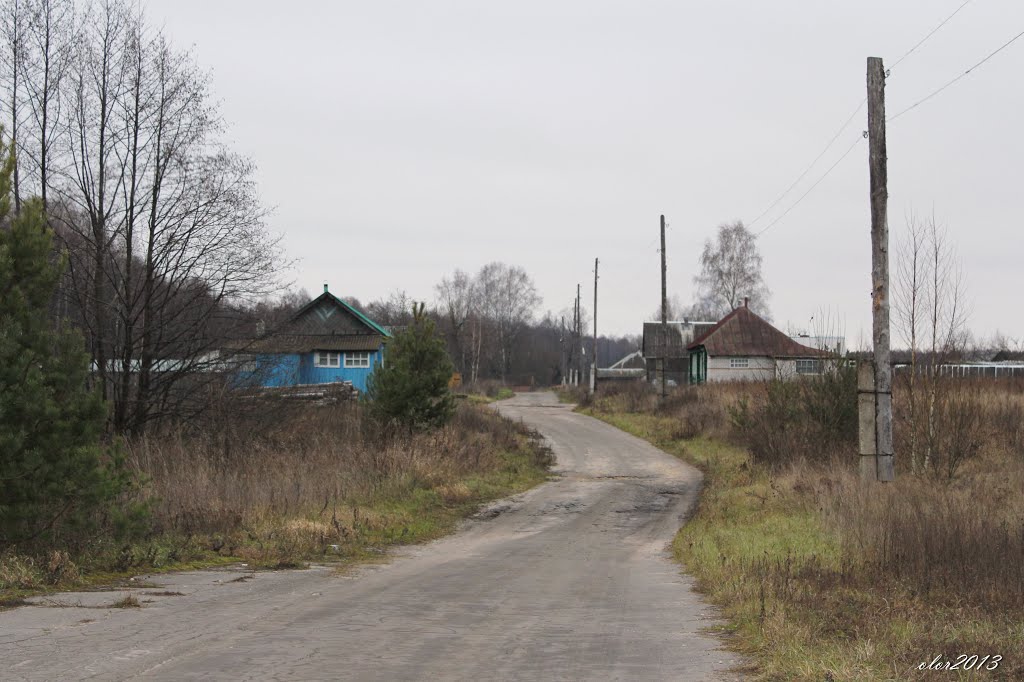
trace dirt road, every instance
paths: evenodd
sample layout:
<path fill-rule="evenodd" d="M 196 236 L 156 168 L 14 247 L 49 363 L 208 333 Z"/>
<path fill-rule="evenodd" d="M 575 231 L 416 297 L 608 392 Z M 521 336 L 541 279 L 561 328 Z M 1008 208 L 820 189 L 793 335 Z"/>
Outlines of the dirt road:
<path fill-rule="evenodd" d="M 104 609 L 124 592 L 66 594 L 0 614 L 0 680 L 132 679 L 333 680 L 717 680 L 735 678 L 726 671 L 737 661 L 701 630 L 714 622 L 665 549 L 696 497 L 701 477 L 695 470 L 642 441 L 558 404 L 552 394 L 521 394 L 499 405 L 500 412 L 523 420 L 544 434 L 556 453 L 558 479 L 486 509 L 455 536 L 401 553 L 391 562 L 342 578 L 326 568 L 283 572 L 206 571 L 139 578 L 161 585 L 135 589 L 143 608 Z"/>

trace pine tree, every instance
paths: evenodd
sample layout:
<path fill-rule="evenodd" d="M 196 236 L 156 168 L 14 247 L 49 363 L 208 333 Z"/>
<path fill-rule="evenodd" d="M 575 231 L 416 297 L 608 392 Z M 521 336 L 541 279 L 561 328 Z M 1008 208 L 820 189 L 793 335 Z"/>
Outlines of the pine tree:
<path fill-rule="evenodd" d="M 0 171 L 0 279 L 0 549 L 16 544 L 59 542 L 63 544 L 85 539 L 86 532 L 111 511 L 116 500 L 131 482 L 121 457 L 100 445 L 106 412 L 100 396 L 87 388 L 89 363 L 81 336 L 73 330 L 54 332 L 48 312 L 65 260 L 54 256 L 52 232 L 47 226 L 41 200 L 23 201 L 20 212 L 11 218 L 11 179 L 15 160 L 11 153 Z"/>
<path fill-rule="evenodd" d="M 450 420 L 455 410 L 454 397 L 449 388 L 453 367 L 443 341 L 435 332 L 434 322 L 426 316 L 423 303 L 413 306 L 413 320 L 406 330 L 397 334 L 388 345 L 384 364 L 378 367 L 368 379 L 367 396 L 373 411 L 384 418 L 393 419 L 411 428 L 424 429 L 442 426 Z"/>

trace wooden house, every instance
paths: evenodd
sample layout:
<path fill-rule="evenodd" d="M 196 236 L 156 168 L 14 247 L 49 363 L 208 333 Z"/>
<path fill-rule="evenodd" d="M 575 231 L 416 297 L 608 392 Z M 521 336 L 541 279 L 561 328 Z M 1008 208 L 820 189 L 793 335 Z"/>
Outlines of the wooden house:
<path fill-rule="evenodd" d="M 751 311 L 745 299 L 744 305 L 735 309 L 688 346 L 690 383 L 702 383 L 710 381 L 764 380 L 822 373 L 826 368 L 826 360 L 835 356 L 829 352 L 800 344 Z"/>
<path fill-rule="evenodd" d="M 241 374 L 242 382 L 250 386 L 281 387 L 349 382 L 360 391 L 365 391 L 367 379 L 376 367 L 383 362 L 385 346 L 391 334 L 360 311 L 331 294 L 325 284 L 323 294 L 301 308 L 286 323 L 238 348 L 249 358 Z"/>
<path fill-rule="evenodd" d="M 655 381 L 660 379 L 660 363 L 664 361 L 666 381 L 681 385 L 688 382 L 689 356 L 688 345 L 716 325 L 712 322 L 683 320 L 685 321 L 667 321 L 663 327 L 662 322 L 644 322 L 641 352 L 644 360 L 647 381 Z"/>

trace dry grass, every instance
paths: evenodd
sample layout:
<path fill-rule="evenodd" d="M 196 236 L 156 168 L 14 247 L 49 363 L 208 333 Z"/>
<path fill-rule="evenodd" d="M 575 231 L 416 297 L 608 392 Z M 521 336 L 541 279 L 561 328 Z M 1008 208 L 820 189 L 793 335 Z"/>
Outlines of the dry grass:
<path fill-rule="evenodd" d="M 351 403 L 295 411 L 272 424 L 233 434 L 228 448 L 221 439 L 197 437 L 178 432 L 129 443 L 129 459 L 149 483 L 154 519 L 160 531 L 171 535 L 208 537 L 216 551 L 278 566 L 296 558 L 324 555 L 335 546 L 355 547 L 363 541 L 417 541 L 441 532 L 429 518 L 416 518 L 421 509 L 432 505 L 447 507 L 471 504 L 490 493 L 484 479 L 502 474 L 515 486 L 536 481 L 546 462 L 522 427 L 478 406 L 461 404 L 451 425 L 430 433 L 407 433 L 369 418 L 360 404 Z"/>
<path fill-rule="evenodd" d="M 323 406 L 275 401 L 272 413 L 264 409 L 225 411 L 224 415 L 209 415 L 200 428 L 172 430 L 125 443 L 126 455 L 137 476 L 150 509 L 149 535 L 127 545 L 100 538 L 89 553 L 71 558 L 65 551 L 35 556 L 10 554 L 0 557 L 0 596 L 12 596 L 91 581 L 112 581 L 121 573 L 140 570 L 187 568 L 242 559 L 257 567 L 288 568 L 312 559 L 342 561 L 376 555 L 388 544 L 421 542 L 448 533 L 459 519 L 472 513 L 480 503 L 522 490 L 544 480 L 551 456 L 525 428 L 482 406 L 462 403 L 450 425 L 431 433 L 411 433 L 370 419 L 358 403 Z"/>
<path fill-rule="evenodd" d="M 982 446 L 974 458 L 963 461 L 951 480 L 943 468 L 917 477 L 903 470 L 894 485 L 863 484 L 855 473 L 855 452 L 849 443 L 835 451 L 824 445 L 812 459 L 794 449 L 788 461 L 758 462 L 752 457 L 727 410 L 739 400 L 762 401 L 764 386 L 700 386 L 695 397 L 676 396 L 667 406 L 622 395 L 600 396 L 590 412 L 704 468 L 708 480 L 697 515 L 680 531 L 675 546 L 680 559 L 729 620 L 734 646 L 755 658 L 758 678 L 777 680 L 848 680 L 933 679 L 942 674 L 917 668 L 939 654 L 953 661 L 958 654 L 1002 655 L 998 669 L 984 672 L 984 679 L 1024 679 L 1024 460 L 1020 446 L 1020 416 L 1024 415 L 1024 393 L 1017 385 L 988 383 L 960 393 L 981 416 Z M 690 439 L 690 411 L 721 410 L 702 434 Z M 981 679 L 981 673 L 947 673 L 949 679 Z M 643 411 L 630 413 L 627 407 L 639 405 Z"/>
<path fill-rule="evenodd" d="M 116 608 L 120 609 L 133 608 L 141 608 L 142 604 L 133 594 L 127 594 L 120 599 L 108 605 L 106 608 Z"/>

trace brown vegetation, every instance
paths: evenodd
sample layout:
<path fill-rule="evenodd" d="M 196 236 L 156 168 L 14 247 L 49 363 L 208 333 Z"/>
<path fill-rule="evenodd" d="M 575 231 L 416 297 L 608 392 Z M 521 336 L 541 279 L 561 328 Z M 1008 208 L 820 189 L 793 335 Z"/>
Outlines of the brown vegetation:
<path fill-rule="evenodd" d="M 714 601 L 723 608 L 738 636 L 736 646 L 755 657 L 763 679 L 929 679 L 938 673 L 918 670 L 918 664 L 940 654 L 953 661 L 959 654 L 1002 655 L 998 668 L 984 672 L 986 679 L 1018 679 L 1024 672 L 1024 633 L 1020 628 L 1024 589 L 1024 454 L 1021 444 L 1024 387 L 1012 381 L 960 381 L 940 391 L 932 469 L 915 475 L 904 457 L 895 484 L 863 483 L 857 473 L 856 433 L 845 418 L 849 390 L 841 382 L 814 381 L 784 384 L 721 384 L 681 389 L 660 405 L 656 395 L 641 384 L 605 389 L 591 405 L 590 412 L 646 438 L 704 468 L 709 480 L 696 518 L 681 530 L 676 546 L 680 557 Z M 898 413 L 897 456 L 907 432 Z M 906 403 L 897 384 L 896 408 Z"/>
<path fill-rule="evenodd" d="M 183 428 L 150 433 L 124 443 L 125 454 L 142 486 L 139 492 L 150 509 L 148 534 L 137 542 L 122 545 L 103 537 L 71 556 L 66 552 L 8 554 L 0 557 L 0 593 L 17 593 L 80 583 L 79 569 L 86 577 L 97 572 L 183 567 L 243 559 L 255 566 L 278 568 L 298 566 L 307 559 L 337 560 L 377 554 L 388 544 L 417 542 L 440 536 L 482 502 L 527 488 L 543 480 L 551 456 L 525 428 L 480 405 L 461 402 L 450 425 L 433 431 L 411 433 L 371 418 L 362 403 L 346 403 L 320 406 L 284 400 L 246 404 L 242 401 L 209 413 L 189 431 Z"/>

